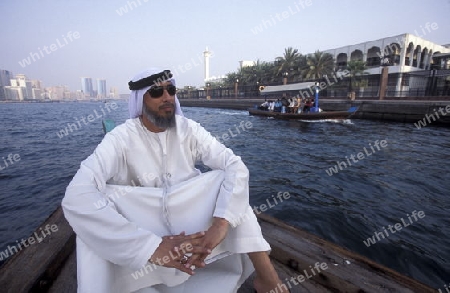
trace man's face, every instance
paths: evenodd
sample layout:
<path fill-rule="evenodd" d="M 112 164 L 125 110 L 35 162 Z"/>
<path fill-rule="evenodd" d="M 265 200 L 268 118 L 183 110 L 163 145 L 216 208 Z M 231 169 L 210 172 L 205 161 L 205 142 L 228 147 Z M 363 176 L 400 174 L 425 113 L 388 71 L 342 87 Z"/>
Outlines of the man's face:
<path fill-rule="evenodd" d="M 153 87 L 164 87 L 161 97 L 155 97 L 150 95 L 149 91 L 146 92 L 143 97 L 143 115 L 152 123 L 159 128 L 169 128 L 175 126 L 175 94 L 171 95 L 168 91 L 166 87 L 172 85 L 171 81 L 165 81 L 167 82 L 162 82 L 155 85 Z"/>

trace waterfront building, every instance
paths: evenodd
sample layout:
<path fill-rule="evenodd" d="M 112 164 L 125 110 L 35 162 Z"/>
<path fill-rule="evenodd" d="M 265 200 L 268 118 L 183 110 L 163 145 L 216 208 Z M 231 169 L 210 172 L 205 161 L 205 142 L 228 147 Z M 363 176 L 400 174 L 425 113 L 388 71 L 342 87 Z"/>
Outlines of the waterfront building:
<path fill-rule="evenodd" d="M 118 87 L 111 87 L 110 89 L 109 98 L 110 98 L 114 99 L 119 98 L 119 92 L 117 88 Z"/>
<path fill-rule="evenodd" d="M 24 87 L 25 89 L 25 93 L 24 98 L 27 99 L 32 99 L 32 82 L 29 80 L 27 78 L 24 74 L 17 74 L 15 79 L 17 84 L 17 86 Z"/>
<path fill-rule="evenodd" d="M 10 80 L 13 79 L 13 73 L 11 71 L 5 70 L 0 69 L 0 86 L 10 86 Z"/>
<path fill-rule="evenodd" d="M 23 74 L 17 74 L 15 77 L 10 79 L 9 86 L 4 86 L 3 88 L 4 90 L 5 100 L 20 101 L 26 100 L 32 98 L 32 85 L 31 81 L 27 80 L 26 76 Z"/>
<path fill-rule="evenodd" d="M 4 88 L 5 86 L 9 86 L 11 85 L 10 80 L 13 79 L 13 74 L 11 71 L 5 70 L 0 69 L 0 101 L 2 100 L 6 100 L 6 96 Z"/>
<path fill-rule="evenodd" d="M 106 80 L 104 79 L 97 79 L 97 98 L 102 99 L 106 98 L 107 96 Z"/>
<path fill-rule="evenodd" d="M 409 33 L 403 34 L 385 38 L 347 46 L 327 50 L 323 51 L 332 55 L 335 61 L 335 67 L 338 72 L 345 69 L 349 61 L 361 61 L 366 62 L 366 73 L 370 75 L 380 75 L 383 67 L 389 69 L 387 70 L 389 77 L 388 92 L 410 93 L 412 90 L 424 88 L 424 76 L 430 76 L 430 70 L 441 69 L 450 69 L 450 45 L 439 45 Z M 372 88 L 375 89 L 379 87 L 379 82 L 372 83 Z M 372 90 L 369 82 L 368 91 Z M 377 76 L 375 81 L 380 80 Z"/>
<path fill-rule="evenodd" d="M 86 99 L 84 94 L 82 90 L 78 90 L 74 92 L 70 92 L 70 99 L 73 100 L 84 100 Z"/>
<path fill-rule="evenodd" d="M 32 98 L 35 99 L 42 99 L 42 95 L 43 93 L 42 89 L 33 87 L 32 90 Z"/>
<path fill-rule="evenodd" d="M 256 62 L 254 61 L 242 60 L 244 61 L 239 61 L 240 67 L 241 70 L 244 67 L 251 67 L 256 65 Z"/>
<path fill-rule="evenodd" d="M 44 98 L 41 96 L 43 95 L 42 82 L 39 80 L 30 80 L 32 89 L 32 99 L 40 99 Z"/>
<path fill-rule="evenodd" d="M 42 82 L 39 80 L 31 80 L 32 86 L 33 88 L 42 89 Z"/>
<path fill-rule="evenodd" d="M 71 98 L 71 94 L 69 90 L 66 86 L 51 86 L 53 87 L 48 87 L 45 89 L 46 93 L 46 98 L 52 100 L 60 100 L 69 99 Z"/>
<path fill-rule="evenodd" d="M 11 101 L 22 101 L 25 99 L 26 93 L 26 88 L 14 85 L 10 85 L 12 86 L 8 86 L 4 87 L 5 99 Z"/>
<path fill-rule="evenodd" d="M 93 88 L 92 78 L 88 77 L 81 77 L 81 89 L 86 97 L 95 97 L 94 91 Z"/>

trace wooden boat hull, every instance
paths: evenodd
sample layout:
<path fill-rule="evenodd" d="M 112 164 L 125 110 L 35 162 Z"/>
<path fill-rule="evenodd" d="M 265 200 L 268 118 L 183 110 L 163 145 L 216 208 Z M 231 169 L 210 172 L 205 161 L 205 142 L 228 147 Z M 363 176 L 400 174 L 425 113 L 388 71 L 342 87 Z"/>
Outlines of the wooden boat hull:
<path fill-rule="evenodd" d="M 292 120 L 290 119 L 307 120 L 313 120 L 334 119 L 349 119 L 356 111 L 334 111 L 314 113 L 284 113 L 269 111 L 267 111 L 251 108 L 248 109 L 250 115 L 260 116 L 271 117 L 278 119 L 285 119 Z"/>
<path fill-rule="evenodd" d="M 257 215 L 264 236 L 271 246 L 271 258 L 283 282 L 288 286 L 292 286 L 291 292 L 425 292 L 436 292 L 436 290 L 419 282 L 327 241 L 300 229 L 288 225 L 267 215 Z M 41 243 L 32 245 L 16 254 L 0 268 L 0 287 L 3 292 L 13 293 L 20 292 L 56 292 L 76 293 L 77 289 L 75 245 L 75 234 L 63 215 L 61 206 L 40 226 L 56 224 L 59 231 L 50 235 Z M 238 291 L 238 293 L 253 292 L 251 276 Z M 313 274 L 311 269 L 317 263 L 326 264 L 327 268 L 319 273 Z M 303 281 L 293 282 L 292 278 L 299 280 L 301 274 L 305 277 Z"/>

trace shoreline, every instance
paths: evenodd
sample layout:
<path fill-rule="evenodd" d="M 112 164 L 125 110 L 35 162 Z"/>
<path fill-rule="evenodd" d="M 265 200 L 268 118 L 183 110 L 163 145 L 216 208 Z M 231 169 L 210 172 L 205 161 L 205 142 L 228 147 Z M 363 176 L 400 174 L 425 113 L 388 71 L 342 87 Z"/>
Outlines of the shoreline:
<path fill-rule="evenodd" d="M 450 97 L 449 100 L 360 100 L 326 99 L 319 100 L 319 106 L 325 111 L 345 111 L 354 106 L 359 107 L 358 111 L 352 116 L 352 119 L 362 119 L 392 121 L 407 123 L 413 123 L 434 117 L 439 109 L 445 109 L 450 106 Z M 246 110 L 262 103 L 264 98 L 256 99 L 219 99 L 215 100 L 197 99 L 181 99 L 180 103 L 182 107 L 193 107 L 216 108 L 238 110 Z M 438 123 L 450 123 L 450 116 L 445 113 L 441 116 L 437 116 L 437 119 L 432 119 Z"/>
<path fill-rule="evenodd" d="M 25 104 L 44 103 L 69 103 L 88 102 L 93 102 L 93 103 L 97 102 L 116 101 L 128 101 L 125 99 L 103 99 L 101 100 L 26 100 L 20 101 L 6 100 L 2 100 L 1 99 L 0 104 Z"/>

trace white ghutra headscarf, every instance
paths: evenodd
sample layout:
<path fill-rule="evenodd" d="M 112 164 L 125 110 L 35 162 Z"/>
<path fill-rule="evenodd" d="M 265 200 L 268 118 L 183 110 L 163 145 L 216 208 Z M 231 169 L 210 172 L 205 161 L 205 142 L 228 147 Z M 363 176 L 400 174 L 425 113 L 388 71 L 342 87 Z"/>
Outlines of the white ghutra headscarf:
<path fill-rule="evenodd" d="M 130 118 L 136 118 L 142 115 L 143 100 L 143 96 L 154 83 L 155 82 L 151 80 L 162 81 L 169 81 L 176 86 L 175 80 L 170 72 L 171 71 L 164 71 L 160 69 L 156 68 L 149 68 L 134 76 L 129 83 L 130 89 L 134 88 L 134 90 L 131 90 L 129 101 L 129 108 Z M 184 116 L 180 106 L 179 100 L 175 94 L 175 114 L 179 115 Z M 151 78 L 146 81 L 142 80 L 154 75 L 159 75 L 155 79 L 151 79 Z M 130 85 L 139 81 L 140 81 L 140 84 L 136 85 Z"/>

